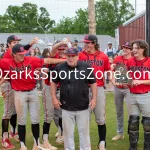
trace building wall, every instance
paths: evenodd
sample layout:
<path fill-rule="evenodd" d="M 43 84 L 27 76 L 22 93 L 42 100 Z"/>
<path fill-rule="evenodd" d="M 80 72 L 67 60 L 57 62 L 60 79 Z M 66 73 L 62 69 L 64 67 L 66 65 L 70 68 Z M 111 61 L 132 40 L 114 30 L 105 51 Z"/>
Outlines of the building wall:
<path fill-rule="evenodd" d="M 144 15 L 140 17 L 126 25 L 122 26 L 119 27 L 119 44 L 121 45 L 125 43 L 127 41 L 132 41 L 138 39 L 145 39 L 146 35 L 145 35 L 146 33 L 145 32 L 146 28 L 145 30 L 146 27 L 145 22 L 145 14 L 142 14 Z"/>

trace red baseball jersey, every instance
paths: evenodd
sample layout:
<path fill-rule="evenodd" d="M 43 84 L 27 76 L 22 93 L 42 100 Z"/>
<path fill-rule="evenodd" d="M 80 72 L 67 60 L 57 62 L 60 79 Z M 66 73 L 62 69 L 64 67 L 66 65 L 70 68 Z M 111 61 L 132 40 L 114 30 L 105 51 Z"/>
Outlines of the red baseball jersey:
<path fill-rule="evenodd" d="M 94 73 L 96 77 L 97 86 L 104 86 L 104 72 L 110 70 L 110 65 L 109 61 L 108 56 L 101 51 L 97 51 L 93 54 L 90 54 L 85 51 L 83 51 L 79 53 L 79 60 L 80 60 L 87 63 L 93 68 L 94 68 Z M 103 77 L 102 74 L 98 71 L 100 71 L 103 73 Z"/>
<path fill-rule="evenodd" d="M 0 68 L 4 71 L 10 71 L 9 73 L 10 81 L 12 88 L 13 89 L 19 91 L 31 90 L 31 89 L 35 88 L 36 84 L 36 80 L 35 78 L 37 73 L 34 72 L 36 68 L 38 68 L 42 67 L 44 63 L 44 59 L 41 59 L 37 57 L 24 57 L 24 61 L 19 63 L 16 62 L 13 58 L 9 59 L 4 59 L 0 60 Z"/>
<path fill-rule="evenodd" d="M 124 56 L 118 56 L 114 59 L 113 64 L 114 64 L 118 65 L 123 64 L 127 65 L 127 63 L 129 59 L 125 59 Z M 123 86 L 116 86 L 119 88 L 123 88 Z M 132 58 L 131 56 L 130 60 Z M 114 71 L 115 71 L 115 70 L 114 69 Z"/>
<path fill-rule="evenodd" d="M 147 57 L 142 60 L 137 60 L 133 57 L 134 58 L 129 59 L 127 63 L 128 70 L 131 71 L 130 74 L 132 79 L 135 80 L 149 80 L 148 76 L 148 72 L 150 72 L 150 58 L 148 57 Z M 150 85 L 147 85 L 141 84 L 136 86 L 130 87 L 130 92 L 133 93 L 145 93 L 149 91 L 150 91 Z"/>
<path fill-rule="evenodd" d="M 3 58 L 13 58 L 12 55 L 12 50 L 8 48 L 7 47 L 5 54 L 4 52 Z"/>
<path fill-rule="evenodd" d="M 125 59 L 124 56 L 118 56 L 114 59 L 113 63 L 116 64 L 123 64 L 127 65 L 127 63 L 129 59 Z"/>

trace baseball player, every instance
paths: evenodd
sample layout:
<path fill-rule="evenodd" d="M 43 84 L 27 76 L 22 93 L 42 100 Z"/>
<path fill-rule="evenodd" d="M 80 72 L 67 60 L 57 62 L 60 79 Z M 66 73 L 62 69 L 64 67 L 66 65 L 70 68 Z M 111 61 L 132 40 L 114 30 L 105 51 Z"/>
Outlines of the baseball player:
<path fill-rule="evenodd" d="M 15 102 L 15 106 L 17 114 L 18 124 L 18 131 L 20 142 L 20 146 L 21 146 L 20 150 L 27 150 L 27 147 L 25 146 L 26 124 L 27 109 L 29 109 L 30 114 L 31 118 L 32 127 L 32 131 L 34 139 L 34 145 L 32 150 L 45 149 L 44 145 L 40 145 L 39 140 L 39 131 L 40 111 L 40 103 L 37 92 L 36 85 L 35 73 L 35 69 L 41 67 L 45 64 L 57 64 L 55 63 L 63 62 L 65 60 L 57 59 L 42 59 L 35 57 L 27 57 L 23 54 L 27 53 L 24 48 L 21 44 L 17 44 L 13 46 L 12 51 L 13 58 L 11 59 L 2 59 L 0 63 L 0 68 L 5 71 L 10 71 L 9 74 L 11 86 L 14 91 Z M 15 73 L 15 78 L 14 75 L 14 71 Z"/>
<path fill-rule="evenodd" d="M 128 86 L 116 85 L 114 85 L 114 91 L 115 103 L 117 118 L 117 135 L 111 139 L 113 140 L 117 140 L 124 139 L 124 107 L 123 109 L 124 99 L 125 101 L 127 106 L 128 114 L 129 116 L 130 114 L 130 104 L 131 100 L 130 93 Z M 117 56 L 114 60 L 113 64 L 111 65 L 120 65 L 124 64 L 126 65 L 128 60 L 132 57 L 131 54 L 132 50 L 131 46 L 129 42 L 126 42 L 123 46 L 122 44 L 123 50 L 123 55 L 121 56 Z"/>
<path fill-rule="evenodd" d="M 132 82 L 132 86 L 130 86 L 131 100 L 131 108 L 129 120 L 129 136 L 130 146 L 129 150 L 137 150 L 137 143 L 139 131 L 139 124 L 140 114 L 142 117 L 142 123 L 144 131 L 144 145 L 143 149 L 146 150 L 150 150 L 150 91 L 150 75 L 149 77 L 150 69 L 150 58 L 148 57 L 149 47 L 148 43 L 146 41 L 142 40 L 134 40 L 131 46 L 133 47 L 133 55 L 134 57 L 128 60 L 127 65 L 130 72 L 129 72 L 133 81 Z"/>
<path fill-rule="evenodd" d="M 18 132 L 17 134 L 16 127 L 17 117 L 14 104 L 14 92 L 11 87 L 9 80 L 6 80 L 1 86 L 1 92 L 4 99 L 4 113 L 2 119 L 2 146 L 6 148 L 7 149 L 13 149 L 16 147 L 10 142 L 9 137 L 12 138 L 13 138 L 17 141 L 19 141 Z M 7 38 L 7 47 L 6 51 L 3 56 L 3 58 L 12 59 L 12 47 L 20 41 L 21 39 L 14 35 L 12 35 Z M 31 43 L 24 46 L 25 49 L 29 49 L 33 44 L 37 43 L 37 38 L 35 38 L 30 42 Z M 11 129 L 10 134 L 8 134 L 8 131 L 9 121 L 10 119 Z"/>
<path fill-rule="evenodd" d="M 61 114 L 61 110 L 56 110 L 55 108 L 55 118 L 54 115 L 54 107 L 52 103 L 52 100 L 50 92 L 50 74 L 48 73 L 49 78 L 45 80 L 45 84 L 43 89 L 42 92 L 42 100 L 44 111 L 44 116 L 43 133 L 43 144 L 46 145 L 44 146 L 53 150 L 57 149 L 57 148 L 51 145 L 48 140 L 48 137 L 50 129 L 50 125 L 53 119 L 54 119 L 56 125 L 59 129 L 62 129 L 62 123 Z M 61 46 L 65 44 L 66 43 L 62 41 L 54 45 L 50 54 L 50 57 L 53 58 L 65 58 L 65 56 L 62 51 L 64 51 L 65 47 Z M 46 66 L 49 70 L 50 71 L 54 69 L 55 65 L 48 65 Z M 59 95 L 59 92 L 57 91 L 58 94 L 56 95 Z M 63 133 L 61 132 L 60 136 Z M 63 130 L 59 130 L 61 131 L 62 131 Z"/>
<path fill-rule="evenodd" d="M 108 56 L 101 51 L 99 49 L 98 40 L 96 36 L 94 35 L 86 35 L 84 39 L 84 41 L 86 49 L 82 51 L 79 55 L 79 60 L 81 60 L 87 63 L 92 67 L 94 68 L 94 72 L 97 79 L 96 82 L 97 82 L 98 90 L 97 100 L 97 104 L 94 110 L 93 109 L 95 116 L 97 125 L 98 125 L 99 142 L 98 146 L 100 150 L 104 150 L 106 146 L 106 141 L 105 143 L 106 137 L 106 133 L 105 116 L 105 105 L 106 103 L 104 89 L 104 83 L 103 76 L 100 76 L 106 71 L 110 70 L 110 66 Z M 101 73 L 96 72 L 98 71 L 101 71 Z"/>

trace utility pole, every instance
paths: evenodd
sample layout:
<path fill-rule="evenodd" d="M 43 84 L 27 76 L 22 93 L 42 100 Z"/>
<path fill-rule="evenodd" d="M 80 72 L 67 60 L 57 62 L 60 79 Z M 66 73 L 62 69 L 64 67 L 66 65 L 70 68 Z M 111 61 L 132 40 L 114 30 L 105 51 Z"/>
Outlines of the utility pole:
<path fill-rule="evenodd" d="M 137 8 L 137 0 L 135 0 L 135 14 L 136 16 Z"/>
<path fill-rule="evenodd" d="M 150 1 L 148 0 L 146 0 L 146 40 L 150 47 Z M 149 57 L 150 55 L 150 48 L 149 50 Z"/>
<path fill-rule="evenodd" d="M 88 0 L 88 9 L 89 23 L 89 34 L 96 34 L 96 28 L 95 15 L 95 7 L 94 0 Z"/>

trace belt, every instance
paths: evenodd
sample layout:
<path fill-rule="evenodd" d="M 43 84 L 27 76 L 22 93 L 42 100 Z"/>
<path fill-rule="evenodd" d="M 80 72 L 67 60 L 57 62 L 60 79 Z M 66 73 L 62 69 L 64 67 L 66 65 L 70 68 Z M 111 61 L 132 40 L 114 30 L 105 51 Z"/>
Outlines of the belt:
<path fill-rule="evenodd" d="M 25 92 L 29 92 L 35 89 L 35 86 L 33 89 L 27 90 L 16 90 L 14 91 Z"/>
<path fill-rule="evenodd" d="M 145 94 L 149 92 L 148 90 L 147 92 L 143 93 L 131 93 L 134 94 Z"/>

